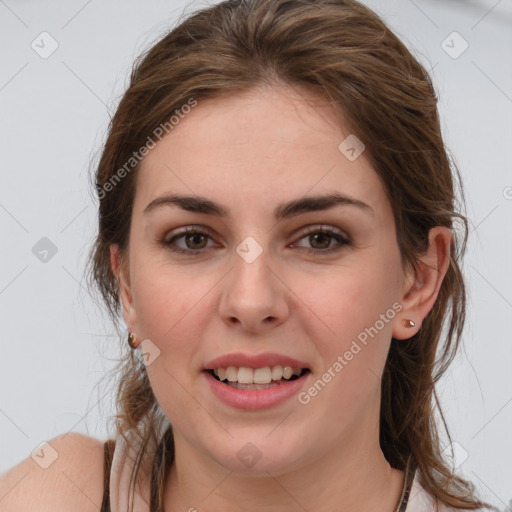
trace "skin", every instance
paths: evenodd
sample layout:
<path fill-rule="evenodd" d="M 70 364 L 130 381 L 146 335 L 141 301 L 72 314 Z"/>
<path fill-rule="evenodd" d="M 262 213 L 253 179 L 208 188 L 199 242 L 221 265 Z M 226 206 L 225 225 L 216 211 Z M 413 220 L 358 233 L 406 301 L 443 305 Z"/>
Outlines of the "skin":
<path fill-rule="evenodd" d="M 451 232 L 440 226 L 430 231 L 430 246 L 415 275 L 402 270 L 392 209 L 380 180 L 364 154 L 350 162 L 337 147 L 351 133 L 323 98 L 307 90 L 278 85 L 258 88 L 226 98 L 201 101 L 144 159 L 138 175 L 127 259 L 121 259 L 117 246 L 111 246 L 111 265 L 119 280 L 124 319 L 139 340 L 150 339 L 161 352 L 147 370 L 157 402 L 173 426 L 176 457 L 166 485 L 165 510 L 252 511 L 264 506 L 275 512 L 301 510 L 358 512 L 395 511 L 405 475 L 389 466 L 379 446 L 380 381 L 392 337 L 398 340 L 412 337 L 435 302 L 449 263 Z M 267 410 L 243 411 L 226 406 L 211 393 L 201 374 L 204 364 L 220 355 L 239 351 L 254 354 L 273 351 L 307 361 L 312 372 L 305 390 L 348 350 L 358 334 L 374 324 L 396 301 L 403 307 L 323 389 L 305 405 L 294 398 Z M 373 212 L 346 205 L 323 211 L 309 212 L 275 223 L 272 209 L 284 201 L 335 191 L 366 202 Z M 228 207 L 232 215 L 226 219 L 187 211 L 168 205 L 143 214 L 144 209 L 153 199 L 171 193 L 198 194 Z M 192 225 L 210 229 L 206 238 L 177 238 L 174 245 L 191 252 L 204 248 L 199 257 L 174 253 L 160 241 L 170 240 L 178 228 Z M 337 228 L 352 239 L 352 245 L 341 245 L 333 238 L 316 238 L 303 234 L 306 226 Z M 247 236 L 252 236 L 263 249 L 257 260 L 248 264 L 235 250 Z M 261 458 L 253 467 L 245 467 L 236 454 L 249 441 L 261 452 Z M 415 328 L 404 328 L 404 318 L 416 321 Z M 326 254 L 321 252 L 337 245 L 340 249 Z"/>

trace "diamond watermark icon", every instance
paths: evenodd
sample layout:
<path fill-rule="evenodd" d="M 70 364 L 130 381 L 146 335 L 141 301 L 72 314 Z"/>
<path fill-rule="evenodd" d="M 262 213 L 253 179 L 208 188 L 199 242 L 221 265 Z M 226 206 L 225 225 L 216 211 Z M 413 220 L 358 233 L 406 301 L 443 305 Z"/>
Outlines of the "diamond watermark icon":
<path fill-rule="evenodd" d="M 351 134 L 341 142 L 338 147 L 339 151 L 350 161 L 354 161 L 365 151 L 365 145 L 355 134 Z"/>
<path fill-rule="evenodd" d="M 464 448 L 464 447 L 457 442 L 452 443 L 447 445 L 442 452 L 443 456 L 453 461 L 453 465 L 454 469 L 458 468 L 469 458 L 469 454 Z"/>
<path fill-rule="evenodd" d="M 32 248 L 32 252 L 41 262 L 46 263 L 51 260 L 57 252 L 57 247 L 51 240 L 46 237 L 42 237 Z"/>
<path fill-rule="evenodd" d="M 237 452 L 237 456 L 241 462 L 249 468 L 253 467 L 262 457 L 262 453 L 252 442 L 248 442 Z"/>
<path fill-rule="evenodd" d="M 32 451 L 31 457 L 41 468 L 46 469 L 58 458 L 58 452 L 47 442 L 42 442 L 37 448 Z"/>
<path fill-rule="evenodd" d="M 140 347 L 141 351 L 136 351 L 136 357 L 146 366 L 150 365 L 159 357 L 161 352 L 157 345 L 149 339 L 144 339 L 141 343 Z"/>
<path fill-rule="evenodd" d="M 247 263 L 251 263 L 255 261 L 263 251 L 263 249 L 253 237 L 248 236 L 240 243 L 236 250 L 236 251 Z"/>
<path fill-rule="evenodd" d="M 469 48 L 469 44 L 463 37 L 459 32 L 453 31 L 447 38 L 443 40 L 441 44 L 441 48 L 453 59 L 457 59 Z"/>
<path fill-rule="evenodd" d="M 43 31 L 31 42 L 31 46 L 34 51 L 43 59 L 47 59 L 58 49 L 59 45 L 57 41 L 47 31 Z"/>

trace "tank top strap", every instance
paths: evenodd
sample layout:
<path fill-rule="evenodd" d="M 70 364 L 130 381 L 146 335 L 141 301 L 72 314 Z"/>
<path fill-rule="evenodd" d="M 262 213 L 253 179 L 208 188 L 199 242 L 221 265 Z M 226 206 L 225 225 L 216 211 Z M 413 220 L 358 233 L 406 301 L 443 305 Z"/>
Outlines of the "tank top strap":
<path fill-rule="evenodd" d="M 134 476 L 134 471 L 140 446 L 140 439 L 131 432 L 124 433 L 127 436 L 128 442 L 120 435 L 116 436 L 115 441 L 115 447 L 112 443 L 113 453 L 108 453 L 108 457 L 112 456 L 111 461 L 109 480 L 108 498 L 109 508 L 101 509 L 101 512 L 127 512 L 131 510 L 138 512 L 150 512 L 150 496 L 151 492 L 150 483 L 150 474 L 145 477 L 146 471 L 142 470 L 139 474 L 136 482 Z M 154 456 L 154 448 L 150 445 L 148 449 L 151 460 Z M 107 501 L 106 492 L 106 485 L 103 502 Z"/>
<path fill-rule="evenodd" d="M 116 441 L 112 439 L 104 442 L 104 487 L 103 498 L 101 506 L 100 512 L 111 512 L 110 507 L 110 478 L 112 461 L 115 448 Z"/>

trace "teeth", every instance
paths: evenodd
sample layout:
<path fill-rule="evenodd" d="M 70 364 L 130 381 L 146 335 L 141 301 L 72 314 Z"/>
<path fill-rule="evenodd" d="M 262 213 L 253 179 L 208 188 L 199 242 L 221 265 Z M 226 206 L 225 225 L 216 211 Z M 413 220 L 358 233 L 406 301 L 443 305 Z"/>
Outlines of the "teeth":
<path fill-rule="evenodd" d="M 250 384 L 254 383 L 254 370 L 251 368 L 244 367 L 240 367 L 238 370 L 238 382 L 242 384 Z"/>
<path fill-rule="evenodd" d="M 283 374 L 283 368 L 281 365 L 277 365 L 273 367 L 271 371 L 272 376 L 272 380 L 279 380 L 282 378 Z"/>
<path fill-rule="evenodd" d="M 263 368 L 259 368 L 254 370 L 254 374 L 253 381 L 256 384 L 267 384 L 271 382 L 272 378 L 271 371 L 270 367 L 265 367 Z M 241 382 L 240 380 L 239 378 L 239 382 Z M 240 368 L 239 373 L 241 370 Z"/>
<path fill-rule="evenodd" d="M 238 372 L 236 367 L 231 366 L 226 368 L 226 377 L 229 382 L 236 382 L 238 377 Z"/>
<path fill-rule="evenodd" d="M 255 369 L 247 367 L 238 367 L 230 366 L 226 368 L 217 368 L 212 371 L 221 381 L 226 380 L 233 383 L 246 384 L 254 384 L 259 385 L 270 384 L 272 381 L 289 380 L 293 375 L 300 376 L 302 372 L 303 368 L 293 368 L 289 366 L 276 365 L 272 367 L 267 366 Z"/>

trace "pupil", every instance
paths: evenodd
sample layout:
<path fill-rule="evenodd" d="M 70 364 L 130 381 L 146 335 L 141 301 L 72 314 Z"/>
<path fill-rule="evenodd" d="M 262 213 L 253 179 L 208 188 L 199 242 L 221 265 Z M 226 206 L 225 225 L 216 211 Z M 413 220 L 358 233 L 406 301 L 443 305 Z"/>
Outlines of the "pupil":
<path fill-rule="evenodd" d="M 199 238 L 203 237 L 203 235 L 196 233 L 189 235 L 188 240 L 193 239 L 193 242 L 191 243 L 195 244 L 197 242 L 196 237 L 200 237 Z"/>
<path fill-rule="evenodd" d="M 323 236 L 327 241 L 327 246 L 329 245 L 328 240 L 330 237 L 331 236 L 324 233 L 318 233 L 310 236 L 312 237 L 310 238 L 317 239 L 319 236 L 320 238 L 320 245 L 322 245 L 321 242 Z M 315 244 L 317 240 L 315 240 Z"/>

